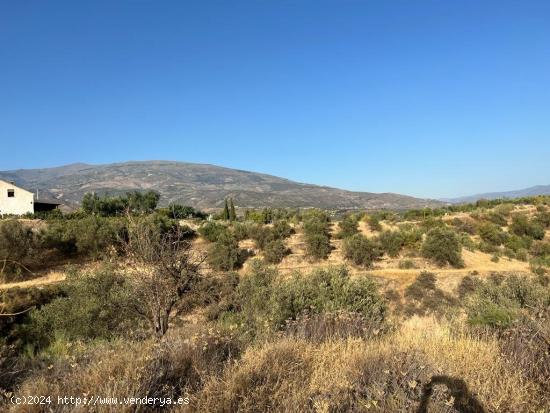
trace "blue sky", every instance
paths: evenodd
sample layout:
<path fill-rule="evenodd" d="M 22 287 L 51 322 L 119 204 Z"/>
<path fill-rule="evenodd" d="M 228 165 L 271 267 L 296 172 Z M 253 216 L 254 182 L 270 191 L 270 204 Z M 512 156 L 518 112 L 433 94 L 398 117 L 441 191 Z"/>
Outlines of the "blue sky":
<path fill-rule="evenodd" d="M 75 162 L 102 163 L 130 160 L 163 159 L 209 163 L 272 174 L 299 181 L 374 192 L 395 192 L 426 197 L 449 197 L 488 191 L 515 189 L 550 182 L 550 1 L 385 1 L 259 0 L 250 1 L 0 1 L 0 170 L 54 166 Z"/>

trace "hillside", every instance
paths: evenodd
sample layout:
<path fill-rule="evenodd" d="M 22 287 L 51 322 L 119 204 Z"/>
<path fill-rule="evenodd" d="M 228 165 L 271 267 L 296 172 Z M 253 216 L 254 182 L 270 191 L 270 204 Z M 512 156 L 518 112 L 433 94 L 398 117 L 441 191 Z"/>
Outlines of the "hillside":
<path fill-rule="evenodd" d="M 227 168 L 212 165 L 165 161 L 142 161 L 100 165 L 74 164 L 54 168 L 17 170 L 0 172 L 0 178 L 14 181 L 19 185 L 33 191 L 45 192 L 71 206 L 77 206 L 84 194 L 90 192 L 115 194 L 133 190 L 155 190 L 161 194 L 161 206 L 173 202 L 178 202 L 201 208 L 213 208 L 221 206 L 224 197 L 233 197 L 239 207 L 317 207 L 321 208 L 404 209 L 440 205 L 439 201 L 422 199 L 391 193 L 380 193 L 354 192 L 328 187 L 299 183 L 270 175 Z"/>
<path fill-rule="evenodd" d="M 539 185 L 517 190 L 500 192 L 495 192 L 478 194 L 456 198 L 442 199 L 442 201 L 457 204 L 474 202 L 481 199 L 510 199 L 534 196 L 539 195 L 550 195 L 550 185 Z"/>

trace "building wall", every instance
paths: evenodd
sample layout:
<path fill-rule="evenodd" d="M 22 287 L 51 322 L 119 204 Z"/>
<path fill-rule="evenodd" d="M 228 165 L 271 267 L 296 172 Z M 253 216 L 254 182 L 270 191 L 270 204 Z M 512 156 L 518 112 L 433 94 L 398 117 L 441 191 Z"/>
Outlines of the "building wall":
<path fill-rule="evenodd" d="M 33 193 L 18 187 L 13 184 L 0 180 L 0 214 L 4 215 L 5 214 L 22 215 L 26 213 L 34 213 L 34 204 L 33 206 L 34 198 Z M 14 189 L 14 197 L 8 197 L 8 189 Z"/>

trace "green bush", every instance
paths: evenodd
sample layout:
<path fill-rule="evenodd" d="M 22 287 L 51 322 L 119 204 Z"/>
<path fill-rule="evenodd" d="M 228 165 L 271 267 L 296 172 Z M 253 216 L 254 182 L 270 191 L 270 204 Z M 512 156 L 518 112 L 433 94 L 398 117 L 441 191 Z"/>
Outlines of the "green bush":
<path fill-rule="evenodd" d="M 468 275 L 468 276 L 463 277 L 457 288 L 457 292 L 460 299 L 463 299 L 469 295 L 473 294 L 476 290 L 480 284 L 480 281 L 478 277 Z"/>
<path fill-rule="evenodd" d="M 357 234 L 344 240 L 343 245 L 343 251 L 345 258 L 351 261 L 356 265 L 367 267 L 370 267 L 374 261 L 382 255 L 382 252 L 379 246 L 376 242 L 372 241 L 360 234 Z"/>
<path fill-rule="evenodd" d="M 152 191 L 143 192 L 137 191 L 133 191 L 121 196 L 110 196 L 106 195 L 100 196 L 94 193 L 89 193 L 85 194 L 82 200 L 82 209 L 87 214 L 106 216 L 117 216 L 122 215 L 127 211 L 136 214 L 147 214 L 153 212 L 156 208 L 160 197 L 159 193 Z"/>
<path fill-rule="evenodd" d="M 342 267 L 317 270 L 308 275 L 296 274 L 289 278 L 281 279 L 275 269 L 264 266 L 258 262 L 254 262 L 249 273 L 243 277 L 237 289 L 240 306 L 239 316 L 242 324 L 254 334 L 279 330 L 285 327 L 287 320 L 294 320 L 305 314 L 334 313 L 340 311 L 345 311 L 359 314 L 380 325 L 384 322 L 387 309 L 384 300 L 379 294 L 377 284 L 373 281 L 366 277 L 352 278 L 347 270 Z"/>
<path fill-rule="evenodd" d="M 394 258 L 398 256 L 402 247 L 403 247 L 404 243 L 401 231 L 383 231 L 378 237 L 378 242 L 384 252 L 388 254 L 388 256 Z"/>
<path fill-rule="evenodd" d="M 512 275 L 507 277 L 495 276 L 484 282 L 478 282 L 475 293 L 471 295 L 467 303 L 468 320 L 472 325 L 504 328 L 509 326 L 524 313 L 536 312 L 550 305 L 550 289 L 546 286 L 542 285 L 534 279 Z"/>
<path fill-rule="evenodd" d="M 224 231 L 219 235 L 217 240 L 211 247 L 209 251 L 208 260 L 209 264 L 216 270 L 230 271 L 239 267 L 242 263 L 242 252 L 240 251 L 238 242 L 234 235 L 227 231 Z"/>
<path fill-rule="evenodd" d="M 505 247 L 510 249 L 515 252 L 522 250 L 526 250 L 530 249 L 533 242 L 531 238 L 524 236 L 521 237 L 514 234 L 509 234 L 504 243 Z"/>
<path fill-rule="evenodd" d="M 368 218 L 368 223 L 371 230 L 371 231 L 376 232 L 380 231 L 382 230 L 382 226 L 379 219 L 376 215 L 370 215 Z"/>
<path fill-rule="evenodd" d="M 453 226 L 457 229 L 458 232 L 464 232 L 471 235 L 475 235 L 477 232 L 477 226 L 475 222 L 470 218 L 454 218 L 451 222 Z"/>
<path fill-rule="evenodd" d="M 440 218 L 428 217 L 427 217 L 420 222 L 420 226 L 424 231 L 428 231 L 435 228 L 445 228 L 446 226 L 445 222 Z"/>
<path fill-rule="evenodd" d="M 104 253 L 108 248 L 117 246 L 121 240 L 125 239 L 127 235 L 127 226 L 126 221 L 122 218 L 112 218 L 96 216 L 90 216 L 80 219 L 51 221 L 42 235 L 45 248 L 53 248 L 58 250 L 62 255 L 66 255 L 75 253 L 97 257 Z"/>
<path fill-rule="evenodd" d="M 250 237 L 251 229 L 251 224 L 249 223 L 244 223 L 234 222 L 231 227 L 233 233 L 237 240 L 240 241 L 247 239 Z"/>
<path fill-rule="evenodd" d="M 492 245 L 497 246 L 502 245 L 506 241 L 507 235 L 499 226 L 491 223 L 486 223 L 479 226 L 478 231 L 481 239 L 486 242 Z"/>
<path fill-rule="evenodd" d="M 508 328 L 517 317 L 517 313 L 511 308 L 500 306 L 488 300 L 479 300 L 475 306 L 470 306 L 470 312 L 468 320 L 469 324 L 473 326 L 485 326 L 495 328 Z"/>
<path fill-rule="evenodd" d="M 462 246 L 466 249 L 470 251 L 474 251 L 476 248 L 476 244 L 472 239 L 469 234 L 465 233 L 461 233 L 457 236 L 459 236 L 460 242 Z"/>
<path fill-rule="evenodd" d="M 343 220 L 338 223 L 340 230 L 337 236 L 342 239 L 352 236 L 358 233 L 358 221 L 354 215 L 346 215 Z"/>
<path fill-rule="evenodd" d="M 422 248 L 422 253 L 424 257 L 434 260 L 439 265 L 449 264 L 458 268 L 463 267 L 463 262 L 461 254 L 461 248 L 460 241 L 457 235 L 454 231 L 443 228 L 434 228 L 428 232 Z"/>
<path fill-rule="evenodd" d="M 274 238 L 282 240 L 287 238 L 294 234 L 294 229 L 290 226 L 286 220 L 278 220 L 274 222 L 272 229 L 273 235 L 274 233 Z"/>
<path fill-rule="evenodd" d="M 219 224 L 215 222 L 207 222 L 198 229 L 199 234 L 208 241 L 213 242 L 217 241 L 221 234 L 225 233 L 228 229 L 223 225 Z"/>
<path fill-rule="evenodd" d="M 534 221 L 535 222 L 539 225 L 545 228 L 549 228 L 550 226 L 550 211 L 549 211 L 545 209 L 544 210 L 540 210 L 535 216 Z"/>
<path fill-rule="evenodd" d="M 502 227 L 507 225 L 507 221 L 506 217 L 502 214 L 497 212 L 489 212 L 483 217 L 487 220 L 499 226 L 500 227 Z"/>
<path fill-rule="evenodd" d="M 267 244 L 272 241 L 276 239 L 274 231 L 270 228 L 261 224 L 257 224 L 250 227 L 249 232 L 250 238 L 254 240 L 256 247 L 261 250 L 264 250 Z"/>
<path fill-rule="evenodd" d="M 303 229 L 306 235 L 319 234 L 329 236 L 330 232 L 330 219 L 326 212 L 319 210 L 309 210 L 304 217 Z"/>
<path fill-rule="evenodd" d="M 125 277 L 117 274 L 109 267 L 105 266 L 94 272 L 69 272 L 63 288 L 65 293 L 64 297 L 57 298 L 31 313 L 31 323 L 29 329 L 29 338 L 35 346 L 40 348 L 46 346 L 56 337 L 61 336 L 69 340 L 104 338 L 107 339 L 117 335 L 123 335 L 130 331 L 135 330 L 136 316 L 133 310 L 138 304 L 132 296 Z"/>
<path fill-rule="evenodd" d="M 248 236 L 255 241 L 255 244 L 258 249 L 264 250 L 268 244 L 276 240 L 284 240 L 294 233 L 293 228 L 284 220 L 279 220 L 274 223 L 272 227 L 259 224 L 248 225 Z"/>
<path fill-rule="evenodd" d="M 543 239 L 545 234 L 544 227 L 539 223 L 534 220 L 529 220 L 525 215 L 517 214 L 512 219 L 512 223 L 510 226 L 510 232 L 516 235 L 521 236 L 526 236 L 534 239 L 541 240 Z"/>
<path fill-rule="evenodd" d="M 265 261 L 270 264 L 276 264 L 280 263 L 287 253 L 287 249 L 283 241 L 279 239 L 271 241 L 266 245 L 263 253 Z"/>
<path fill-rule="evenodd" d="M 330 244 L 330 238 L 323 234 L 308 234 L 305 238 L 306 248 L 306 252 L 307 256 L 315 260 L 326 259 L 330 253 L 332 248 Z"/>
<path fill-rule="evenodd" d="M 531 254 L 535 257 L 541 257 L 550 256 L 550 242 L 546 241 L 535 241 L 531 246 L 531 251 L 530 249 Z"/>
<path fill-rule="evenodd" d="M 167 208 L 160 209 L 160 212 L 166 216 L 171 219 L 187 219 L 191 218 L 206 219 L 207 214 L 192 207 L 174 203 L 170 203 Z"/>
<path fill-rule="evenodd" d="M 14 219 L 4 221 L 0 221 L 0 280 L 7 282 L 15 281 L 19 280 L 27 273 L 27 269 L 35 264 L 39 261 L 40 251 L 38 247 L 38 242 L 36 234 L 30 228 L 26 227 L 20 222 Z"/>
<path fill-rule="evenodd" d="M 401 239 L 402 245 L 405 248 L 418 249 L 421 242 L 423 233 L 420 229 L 413 225 L 408 224 L 400 225 L 399 234 Z"/>

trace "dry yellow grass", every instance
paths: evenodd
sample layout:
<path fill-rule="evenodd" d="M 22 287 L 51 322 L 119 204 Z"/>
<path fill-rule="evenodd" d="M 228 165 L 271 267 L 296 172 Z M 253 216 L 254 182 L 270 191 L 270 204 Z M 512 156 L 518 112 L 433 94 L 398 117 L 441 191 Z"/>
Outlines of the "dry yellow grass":
<path fill-rule="evenodd" d="M 5 290 L 13 288 L 27 288 L 40 286 L 59 282 L 64 280 L 66 276 L 64 272 L 56 271 L 51 271 L 45 275 L 40 277 L 25 281 L 9 283 L 0 284 L 0 290 Z"/>
<path fill-rule="evenodd" d="M 536 390 L 535 385 L 525 380 L 502 359 L 496 342 L 453 335 L 449 327 L 429 318 L 412 318 L 396 332 L 378 341 L 364 341 L 357 339 L 327 342 L 317 345 L 300 340 L 286 338 L 249 348 L 238 362 L 226 371 L 222 378 L 212 378 L 201 393 L 197 395 L 197 405 L 194 411 L 224 412 L 235 411 L 249 412 L 260 411 L 287 412 L 328 412 L 338 408 L 342 411 L 377 411 L 400 412 L 412 411 L 416 406 L 421 386 L 426 384 L 433 375 L 445 375 L 464 381 L 473 395 L 491 412 L 525 412 L 534 411 L 532 400 Z M 411 398 L 416 393 L 416 401 Z"/>

